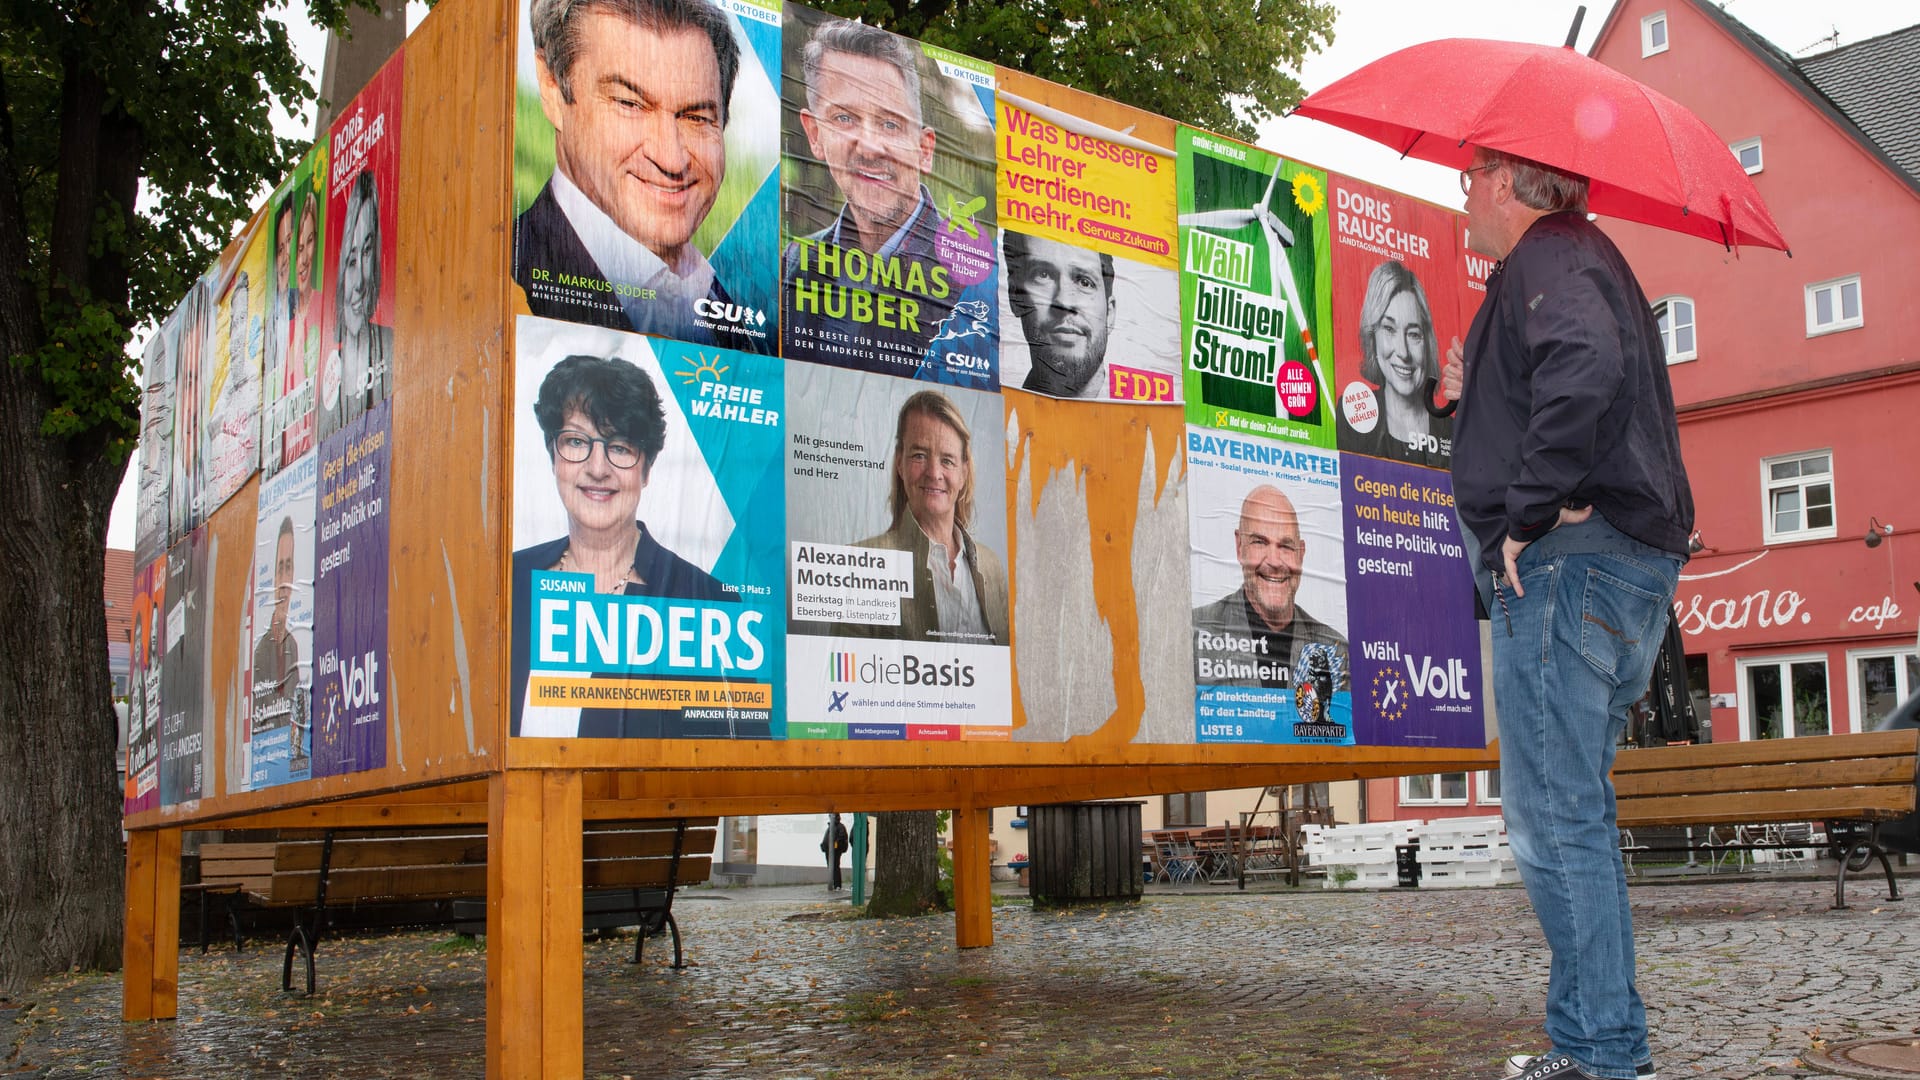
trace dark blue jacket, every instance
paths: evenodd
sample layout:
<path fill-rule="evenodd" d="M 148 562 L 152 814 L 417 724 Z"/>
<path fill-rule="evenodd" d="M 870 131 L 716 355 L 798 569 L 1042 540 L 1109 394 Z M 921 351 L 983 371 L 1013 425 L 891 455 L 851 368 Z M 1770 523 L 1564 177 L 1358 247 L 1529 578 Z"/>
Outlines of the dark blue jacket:
<path fill-rule="evenodd" d="M 1555 527 L 1560 507 L 1590 504 L 1620 532 L 1653 547 L 1685 556 L 1695 514 L 1680 447 L 1661 334 L 1650 306 L 1624 258 L 1610 240 L 1581 214 L 1557 212 L 1535 222 L 1493 273 L 1465 345 L 1465 384 L 1455 424 L 1452 472 L 1460 517 L 1478 541 L 1487 568 L 1504 569 L 1500 548 L 1505 537 L 1533 542 Z"/>

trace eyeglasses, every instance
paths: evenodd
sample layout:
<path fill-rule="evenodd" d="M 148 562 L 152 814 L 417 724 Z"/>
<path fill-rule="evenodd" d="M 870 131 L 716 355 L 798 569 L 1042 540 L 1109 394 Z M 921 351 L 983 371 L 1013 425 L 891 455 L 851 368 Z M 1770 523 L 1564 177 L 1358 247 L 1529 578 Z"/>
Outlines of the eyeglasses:
<path fill-rule="evenodd" d="M 591 457 L 596 444 L 604 448 L 605 457 L 609 464 L 622 470 L 634 468 L 640 458 L 640 452 L 631 444 L 625 441 L 591 437 L 583 433 L 572 431 L 563 431 L 555 438 L 554 449 L 560 458 L 571 463 L 584 463 Z"/>
<path fill-rule="evenodd" d="M 1470 175 L 1476 172 L 1489 170 L 1500 167 L 1498 163 L 1492 163 L 1460 170 L 1459 181 L 1463 195 L 1470 194 Z"/>

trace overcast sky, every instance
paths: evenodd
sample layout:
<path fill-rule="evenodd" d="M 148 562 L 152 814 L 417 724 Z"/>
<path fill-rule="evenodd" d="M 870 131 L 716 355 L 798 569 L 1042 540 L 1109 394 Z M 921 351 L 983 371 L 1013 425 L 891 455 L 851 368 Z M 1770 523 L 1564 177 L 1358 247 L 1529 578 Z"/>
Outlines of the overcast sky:
<path fill-rule="evenodd" d="M 1563 43 L 1579 4 L 1573 0 L 1350 0 L 1341 6 L 1333 45 L 1307 61 L 1299 75 L 1308 93 L 1390 52 L 1421 41 L 1450 37 L 1490 37 L 1550 44 Z M 1462 204 L 1455 172 L 1423 162 L 1401 159 L 1381 146 L 1310 119 L 1293 117 L 1270 122 L 1262 128 L 1259 144 L 1276 152 L 1453 208 Z M 1722 6 L 1787 53 L 1803 58 L 1841 44 L 1853 43 L 1913 24 L 1920 16 L 1911 3 L 1886 0 L 1732 0 Z M 133 469 L 129 468 L 114 510 L 108 536 L 109 547 L 130 548 L 134 542 Z M 318 84 L 325 40 L 305 23 L 303 4 L 295 3 L 288 19 L 294 40 L 312 71 L 309 81 Z M 1602 0 L 1588 5 L 1577 47 L 1588 51 L 1612 4 Z M 290 136 L 310 130 L 310 124 L 279 117 L 275 125 Z M 409 25 L 415 25 L 426 9 L 417 2 L 409 6 Z"/>

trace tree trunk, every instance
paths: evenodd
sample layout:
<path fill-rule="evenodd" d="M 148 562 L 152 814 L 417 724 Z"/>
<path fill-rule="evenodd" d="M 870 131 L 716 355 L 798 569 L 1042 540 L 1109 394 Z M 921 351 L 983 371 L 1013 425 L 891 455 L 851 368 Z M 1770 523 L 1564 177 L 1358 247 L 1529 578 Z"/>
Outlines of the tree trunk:
<path fill-rule="evenodd" d="M 932 811 L 878 812 L 876 835 L 877 853 L 873 894 L 867 913 L 877 916 L 916 915 L 947 909 L 947 905 L 939 889 L 939 827 L 937 814 Z"/>

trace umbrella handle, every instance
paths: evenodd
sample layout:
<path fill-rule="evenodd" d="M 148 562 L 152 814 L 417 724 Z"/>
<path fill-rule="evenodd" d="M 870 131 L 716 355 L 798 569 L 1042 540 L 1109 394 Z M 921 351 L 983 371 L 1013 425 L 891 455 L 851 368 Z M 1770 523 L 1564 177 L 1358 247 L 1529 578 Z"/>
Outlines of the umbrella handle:
<path fill-rule="evenodd" d="M 1434 394 L 1438 386 L 1438 379 L 1429 376 L 1425 381 L 1423 402 L 1429 415 L 1438 418 L 1444 418 L 1451 417 L 1456 411 L 1458 404 L 1457 399 L 1448 401 L 1445 405 L 1436 405 L 1433 400 Z"/>

